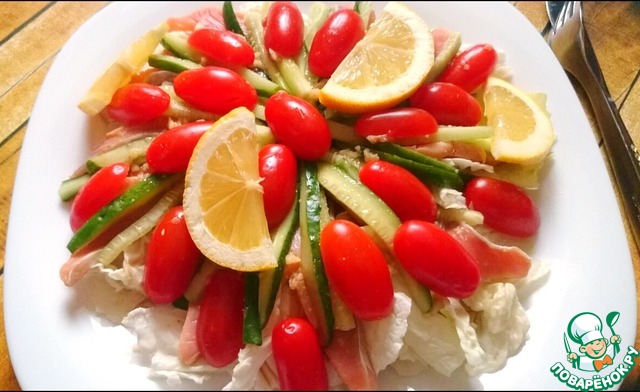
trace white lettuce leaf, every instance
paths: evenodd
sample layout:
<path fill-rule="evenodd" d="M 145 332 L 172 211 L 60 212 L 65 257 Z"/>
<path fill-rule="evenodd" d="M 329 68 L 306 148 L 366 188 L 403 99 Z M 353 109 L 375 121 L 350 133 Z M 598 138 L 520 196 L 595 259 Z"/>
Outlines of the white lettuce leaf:
<path fill-rule="evenodd" d="M 270 385 L 269 381 L 265 378 L 261 372 L 262 367 L 272 354 L 271 336 L 264 337 L 261 346 L 249 344 L 240 350 L 238 357 L 238 362 L 233 369 L 231 380 L 228 384 L 224 386 L 223 390 L 227 391 L 234 390 L 272 389 L 273 388 L 265 388 Z"/>
<path fill-rule="evenodd" d="M 390 364 L 396 361 L 403 345 L 403 340 L 408 328 L 408 319 L 412 305 L 411 299 L 405 294 L 397 291 L 394 295 L 394 306 L 392 314 L 380 320 L 362 322 L 363 329 L 369 358 L 376 374 L 383 370 Z"/>
<path fill-rule="evenodd" d="M 147 297 L 142 293 L 136 290 L 131 290 L 127 289 L 122 286 L 114 291 L 113 281 L 97 268 L 92 267 L 81 280 L 76 283 L 73 288 L 76 294 L 75 296 L 81 306 L 104 317 L 111 322 L 115 324 L 120 324 L 123 318 L 132 310 L 138 307 L 146 301 Z"/>
<path fill-rule="evenodd" d="M 107 278 L 107 282 L 112 285 L 115 290 L 118 291 L 125 289 L 136 291 L 144 294 L 144 290 L 142 286 L 142 282 L 144 275 L 144 268 L 146 253 L 151 235 L 146 235 L 131 244 L 124 251 L 121 266 L 116 266 L 115 263 L 105 267 L 101 263 L 97 263 L 92 267 L 98 269 Z"/>
<path fill-rule="evenodd" d="M 533 291 L 540 285 L 544 283 L 550 272 L 550 266 L 548 262 L 532 259 L 530 268 L 527 276 L 514 282 L 513 283 L 517 289 L 519 298 L 523 298 L 530 293 L 527 291 Z"/>
<path fill-rule="evenodd" d="M 463 194 L 459 191 L 454 189 L 448 188 L 438 188 L 434 195 L 436 201 L 439 206 L 448 209 L 466 209 L 466 199 Z"/>
<path fill-rule="evenodd" d="M 462 300 L 451 299 L 449 307 L 445 307 L 442 311 L 454 320 L 461 346 L 465 354 L 466 360 L 465 368 L 470 375 L 478 375 L 484 373 L 492 373 L 502 368 L 506 363 L 507 359 L 518 351 L 527 339 L 530 323 L 525 311 L 518 299 L 515 286 L 510 283 L 495 283 L 482 286 L 469 298 Z M 464 308 L 463 303 L 470 309 Z"/>
<path fill-rule="evenodd" d="M 439 312 L 422 313 L 417 306 L 413 306 L 409 316 L 408 329 L 404 341 L 407 348 L 402 350 L 399 363 L 393 365 L 401 373 L 411 373 L 410 365 L 402 361 L 419 361 L 423 366 L 427 365 L 444 375 L 449 376 L 465 362 L 465 354 L 461 347 L 461 343 L 452 320 Z"/>
<path fill-rule="evenodd" d="M 183 364 L 180 360 L 178 354 L 179 339 L 186 315 L 186 311 L 169 305 L 158 305 L 148 308 L 137 308 L 130 312 L 121 323 L 138 339 L 133 350 L 141 355 L 147 363 L 149 377 L 165 379 L 169 385 L 180 386 L 184 380 L 189 380 L 198 384 L 202 384 L 214 374 L 226 373 L 230 374 L 234 364 L 218 369 L 207 364 L 201 359 L 193 365 L 189 366 Z"/>
<path fill-rule="evenodd" d="M 494 173 L 494 167 L 488 164 L 470 160 L 465 158 L 454 157 L 448 158 L 441 159 L 460 170 L 464 170 L 469 169 L 473 172 L 479 171 L 483 171 L 489 173 Z"/>
<path fill-rule="evenodd" d="M 484 218 L 481 212 L 469 209 L 466 205 L 466 199 L 460 191 L 448 188 L 436 188 L 433 194 L 437 204 L 441 208 L 438 214 L 438 218 L 440 221 L 451 222 L 465 222 L 473 226 L 482 225 Z"/>

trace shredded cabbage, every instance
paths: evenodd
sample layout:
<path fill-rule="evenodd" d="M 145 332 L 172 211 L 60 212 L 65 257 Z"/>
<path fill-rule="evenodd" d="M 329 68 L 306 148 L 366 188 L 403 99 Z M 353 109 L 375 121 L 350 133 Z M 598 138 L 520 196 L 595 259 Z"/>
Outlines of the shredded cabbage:
<path fill-rule="evenodd" d="M 133 350 L 141 355 L 148 368 L 148 374 L 150 378 L 156 378 L 165 379 L 169 385 L 180 386 L 183 380 L 189 380 L 201 385 L 214 374 L 225 373 L 231 374 L 233 365 L 218 369 L 206 364 L 202 358 L 193 365 L 188 366 L 183 364 L 178 357 L 178 343 L 187 312 L 170 305 L 158 305 L 151 307 L 133 309 L 123 320 L 121 324 L 137 337 L 137 342 L 134 346 Z"/>
<path fill-rule="evenodd" d="M 383 370 L 397 359 L 403 344 L 403 340 L 408 328 L 408 318 L 411 310 L 412 300 L 405 294 L 397 291 L 394 296 L 394 308 L 392 314 L 381 320 L 365 322 L 362 323 L 366 342 L 371 363 L 375 372 L 378 373 Z"/>

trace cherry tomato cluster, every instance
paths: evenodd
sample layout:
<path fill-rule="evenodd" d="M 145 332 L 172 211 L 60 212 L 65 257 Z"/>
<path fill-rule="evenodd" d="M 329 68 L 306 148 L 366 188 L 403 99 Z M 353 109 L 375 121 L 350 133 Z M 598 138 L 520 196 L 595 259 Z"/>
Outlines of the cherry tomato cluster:
<path fill-rule="evenodd" d="M 438 206 L 429 186 L 409 170 L 390 162 L 374 160 L 364 164 L 359 171 L 359 181 L 386 203 L 402 222 L 393 239 L 393 252 L 404 269 L 419 282 L 440 295 L 459 298 L 469 297 L 482 281 L 478 264 L 449 233 L 437 224 Z M 420 86 L 403 106 L 361 115 L 354 122 L 354 131 L 361 136 L 392 141 L 434 134 L 440 125 L 475 126 L 482 120 L 483 109 L 473 94 L 487 79 L 498 61 L 492 45 L 482 44 L 470 47 L 456 56 L 437 80 Z M 281 90 L 268 98 L 265 104 L 265 120 L 277 142 L 262 147 L 258 158 L 266 218 L 270 230 L 277 229 L 297 201 L 298 162 L 322 159 L 331 148 L 332 138 L 328 121 L 319 109 L 307 101 Z M 355 222 L 337 218 L 324 226 L 320 238 L 322 260 L 331 287 L 358 319 L 381 320 L 392 312 L 394 291 L 385 255 L 366 231 Z M 189 33 L 188 44 L 206 59 L 206 66 L 181 72 L 173 79 L 174 93 L 194 108 L 222 116 L 240 105 L 253 110 L 259 101 L 255 88 L 231 68 L 238 66 L 251 67 L 255 61 L 254 50 L 243 36 L 224 29 L 202 28 Z M 199 304 L 196 338 L 199 350 L 208 363 L 217 368 L 233 363 L 244 344 L 242 335 L 246 275 L 220 267 L 211 275 Z M 165 213 L 152 234 L 147 251 L 143 286 L 148 298 L 156 304 L 172 303 L 184 294 L 203 257 L 188 233 L 181 205 Z M 293 316 L 282 320 L 274 327 L 272 335 L 273 352 L 282 390 L 328 389 L 328 377 L 322 349 L 315 329 L 307 319 Z M 498 232 L 517 237 L 530 237 L 537 233 L 540 223 L 538 209 L 524 190 L 513 184 L 493 178 L 474 178 L 467 183 L 463 192 L 468 208 L 481 212 L 486 226 Z M 351 9 L 341 9 L 332 13 L 319 29 L 309 49 L 308 60 L 310 71 L 321 78 L 329 78 L 352 49 L 365 36 L 365 27 L 359 14 Z M 213 121 L 195 121 L 165 130 L 152 141 L 146 153 L 146 162 L 151 173 L 168 174 L 185 172 L 198 139 L 212 126 Z M 170 105 L 170 96 L 162 88 L 136 80 L 116 91 L 105 112 L 111 119 L 126 125 L 138 125 L 163 117 Z M 76 196 L 71 207 L 71 226 L 74 232 L 100 209 L 123 193 L 132 182 L 129 163 L 119 163 L 102 168 L 94 174 Z M 304 46 L 304 19 L 298 7 L 293 2 L 277 1 L 272 3 L 264 22 L 264 42 L 267 49 L 281 57 L 294 58 Z"/>

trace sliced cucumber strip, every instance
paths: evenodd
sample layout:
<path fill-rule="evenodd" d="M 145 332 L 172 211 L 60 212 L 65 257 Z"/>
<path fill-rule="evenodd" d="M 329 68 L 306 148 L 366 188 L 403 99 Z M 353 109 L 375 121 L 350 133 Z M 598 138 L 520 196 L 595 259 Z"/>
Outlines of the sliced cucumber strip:
<path fill-rule="evenodd" d="M 86 183 L 89 179 L 91 177 L 90 174 L 85 174 L 80 176 L 67 179 L 62 182 L 59 188 L 59 196 L 62 201 L 68 201 L 72 199 Z"/>
<path fill-rule="evenodd" d="M 260 148 L 272 143 L 276 142 L 275 138 L 269 127 L 264 125 L 256 124 L 258 143 Z"/>
<path fill-rule="evenodd" d="M 266 325 L 272 312 L 281 284 L 285 265 L 286 257 L 290 250 L 292 241 L 299 224 L 299 204 L 295 202 L 289 213 L 277 230 L 273 240 L 274 248 L 277 259 L 277 264 L 276 268 L 258 272 L 247 273 L 245 292 L 245 301 L 243 325 L 243 343 L 258 345 L 262 345 L 262 330 Z M 295 194 L 298 196 L 299 188 Z"/>
<path fill-rule="evenodd" d="M 195 63 L 200 63 L 203 56 L 188 44 L 188 37 L 187 33 L 180 31 L 172 31 L 166 33 L 161 40 L 161 45 L 170 52 L 179 57 L 185 59 L 192 61 Z"/>
<path fill-rule="evenodd" d="M 344 171 L 348 175 L 357 180 L 359 180 L 359 171 L 363 165 L 363 161 L 359 159 L 361 154 L 358 153 L 352 150 L 341 150 L 337 151 L 332 151 L 327 155 L 328 159 L 326 159 L 328 162 L 333 164 Z"/>
<path fill-rule="evenodd" d="M 240 67 L 235 70 L 256 89 L 258 95 L 265 97 L 269 97 L 279 91 L 284 89 L 281 86 L 275 83 L 258 73 L 248 68 Z"/>
<path fill-rule="evenodd" d="M 342 169 L 334 165 L 326 163 L 318 163 L 318 178 L 321 185 L 349 210 L 367 224 L 364 228 L 378 245 L 388 260 L 397 266 L 403 280 L 406 284 L 410 295 L 415 301 L 417 306 L 424 312 L 428 311 L 431 307 L 431 295 L 429 289 L 420 284 L 407 273 L 399 263 L 391 251 L 395 234 L 401 223 L 400 219 L 382 200 L 363 184 L 356 179 L 350 176 Z"/>
<path fill-rule="evenodd" d="M 301 269 L 314 314 L 319 319 L 316 326 L 322 346 L 328 345 L 332 338 L 335 321 L 332 307 L 328 281 L 322 261 L 320 249 L 321 219 L 321 189 L 318 180 L 318 172 L 315 164 L 311 162 L 302 162 L 300 173 L 300 223 L 301 245 Z"/>
<path fill-rule="evenodd" d="M 354 9 L 361 17 L 365 31 L 369 29 L 369 23 L 371 20 L 371 15 L 373 12 L 373 5 L 371 1 L 356 1 L 354 5 Z"/>
<path fill-rule="evenodd" d="M 104 207 L 94 215 L 82 226 L 78 229 L 67 245 L 67 249 L 73 253 L 87 244 L 116 225 L 131 220 L 132 216 L 139 212 L 138 210 L 152 201 L 158 198 L 176 182 L 182 176 L 176 175 L 164 176 L 166 175 L 150 175 L 137 183 L 120 196 L 115 199 Z"/>
<path fill-rule="evenodd" d="M 163 195 L 159 202 L 154 205 L 148 212 L 127 228 L 116 236 L 103 248 L 97 253 L 97 261 L 104 266 L 108 266 L 130 245 L 151 231 L 158 223 L 162 217 L 169 209 L 178 204 L 181 200 L 184 187 L 181 182 L 172 188 Z"/>
<path fill-rule="evenodd" d="M 243 315 L 243 342 L 246 344 L 251 344 L 259 346 L 262 344 L 262 325 L 260 319 L 258 302 L 259 300 L 258 290 L 259 284 L 259 277 L 257 272 L 250 272 L 245 275 L 245 301 Z"/>
<path fill-rule="evenodd" d="M 330 15 L 333 9 L 321 1 L 316 1 L 310 6 L 309 15 L 309 22 L 305 24 L 305 28 L 304 45 L 308 53 L 314 38 L 318 30 Z"/>
<path fill-rule="evenodd" d="M 149 56 L 148 63 L 151 67 L 171 72 L 178 73 L 188 70 L 196 69 L 201 67 L 201 65 L 195 62 L 190 60 L 168 55 L 154 54 Z"/>
<path fill-rule="evenodd" d="M 433 136 L 433 141 L 466 141 L 493 137 L 495 129 L 491 126 L 440 126 L 437 131 Z"/>
<path fill-rule="evenodd" d="M 240 35 L 244 36 L 244 33 L 239 23 L 236 15 L 234 11 L 233 6 L 231 1 L 224 1 L 223 6 L 223 18 L 226 28 L 231 31 Z"/>
<path fill-rule="evenodd" d="M 335 165 L 318 161 L 318 180 L 322 187 L 328 191 L 338 201 L 369 226 L 391 247 L 395 233 L 400 225 L 401 221 L 388 205 L 361 182 L 351 176 Z"/>
<path fill-rule="evenodd" d="M 357 134 L 352 126 L 347 125 L 333 120 L 328 120 L 327 123 L 328 123 L 332 138 L 338 141 L 353 145 L 368 145 L 369 143 L 367 139 Z"/>
<path fill-rule="evenodd" d="M 382 160 L 390 162 L 403 167 L 410 171 L 420 179 L 424 183 L 428 185 L 434 185 L 440 187 L 461 190 L 464 185 L 464 181 L 457 173 L 446 170 L 430 165 L 425 164 L 409 159 L 392 154 L 380 151 L 376 151 L 375 154 Z"/>
<path fill-rule="evenodd" d="M 462 44 L 461 32 L 451 32 L 441 51 L 436 56 L 433 64 L 426 78 L 424 83 L 429 83 L 435 81 L 446 68 L 457 54 Z"/>
<path fill-rule="evenodd" d="M 155 54 L 149 57 L 149 65 L 158 68 L 178 73 L 186 70 L 200 67 L 200 60 L 203 56 L 194 49 L 187 42 L 188 36 L 183 32 L 170 32 L 164 35 L 162 42 L 163 46 L 177 57 L 162 55 Z M 260 96 L 269 97 L 278 91 L 283 89 L 283 87 L 254 71 L 245 67 L 237 67 L 232 69 L 239 74 L 252 85 Z"/>
<path fill-rule="evenodd" d="M 155 137 L 153 136 L 149 136 L 135 140 L 105 152 L 94 156 L 88 159 L 86 163 L 87 169 L 91 175 L 102 168 L 115 163 L 124 162 L 135 164 L 143 163 L 146 159 L 146 152 L 149 146 Z"/>
<path fill-rule="evenodd" d="M 259 272 L 259 312 L 262 328 L 265 327 L 273 309 L 280 286 L 287 256 L 291 248 L 292 241 L 299 226 L 299 203 L 294 203 L 290 211 L 285 219 L 280 225 L 276 231 L 273 242 L 278 264 L 276 268 Z M 295 200 L 299 200 L 299 187 L 296 192 L 296 196 Z"/>
<path fill-rule="evenodd" d="M 384 143 L 378 143 L 372 146 L 370 149 L 384 152 L 395 155 L 401 158 L 407 159 L 426 165 L 431 166 L 453 173 L 457 173 L 457 169 L 445 163 L 433 158 L 427 156 L 413 149 L 393 143 L 386 142 Z"/>
<path fill-rule="evenodd" d="M 256 57 L 262 64 L 266 73 L 272 81 L 284 88 L 287 86 L 278 68 L 268 52 L 264 44 L 264 29 L 262 24 L 263 18 L 268 10 L 268 3 L 259 3 L 245 13 L 244 23 L 247 30 L 247 38 L 256 53 Z"/>

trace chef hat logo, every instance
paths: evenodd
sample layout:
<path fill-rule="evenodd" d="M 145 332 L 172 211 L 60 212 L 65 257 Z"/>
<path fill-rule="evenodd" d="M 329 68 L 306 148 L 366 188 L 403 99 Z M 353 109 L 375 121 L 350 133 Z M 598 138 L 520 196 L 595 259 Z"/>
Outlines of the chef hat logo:
<path fill-rule="evenodd" d="M 585 345 L 595 340 L 604 339 L 602 332 L 602 320 L 596 315 L 589 312 L 585 312 L 574 316 L 568 325 L 568 334 L 573 341 L 581 345 Z"/>

